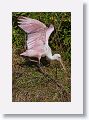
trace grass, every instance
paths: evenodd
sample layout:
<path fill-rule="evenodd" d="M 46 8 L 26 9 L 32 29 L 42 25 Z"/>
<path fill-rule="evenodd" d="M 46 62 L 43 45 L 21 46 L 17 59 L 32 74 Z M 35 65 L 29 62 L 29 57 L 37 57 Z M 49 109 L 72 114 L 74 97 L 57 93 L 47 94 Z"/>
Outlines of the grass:
<path fill-rule="evenodd" d="M 48 73 L 49 77 L 48 77 L 44 75 L 40 72 L 35 64 L 30 62 L 29 59 L 22 58 L 18 53 L 18 49 L 17 49 L 13 47 L 13 102 L 47 102 L 54 102 L 52 101 L 61 102 L 67 102 L 71 100 L 70 97 L 71 84 L 70 77 L 70 66 L 64 61 L 67 69 L 67 73 L 64 73 L 61 66 L 55 61 L 53 61 L 49 66 L 45 66 L 41 68 Z M 57 67 L 57 80 L 56 77 L 56 65 Z M 58 88 L 57 84 L 61 85 L 62 83 L 62 88 L 60 85 Z M 56 79 L 58 83 L 53 82 L 55 81 Z"/>
<path fill-rule="evenodd" d="M 13 37 L 12 44 L 13 42 L 12 61 L 13 75 L 12 86 L 12 101 L 15 102 L 70 102 L 71 100 L 71 66 L 70 59 L 72 58 L 68 58 L 71 56 L 70 52 L 67 51 L 71 49 L 70 48 L 69 43 L 67 43 L 69 39 L 69 33 L 62 33 L 63 26 L 60 32 L 58 31 L 58 27 L 57 27 L 60 22 L 58 22 L 58 16 L 56 18 L 57 21 L 52 20 L 53 23 L 56 27 L 56 31 L 53 32 L 50 38 L 49 43 L 52 49 L 53 53 L 60 53 L 62 57 L 63 61 L 67 71 L 67 73 L 64 72 L 60 64 L 56 61 L 51 61 L 50 64 L 44 59 L 41 60 L 43 66 L 42 68 L 45 74 L 46 71 L 47 75 L 46 75 L 41 72 L 39 70 L 36 63 L 32 62 L 29 61 L 29 58 L 24 58 L 20 56 L 20 52 L 21 54 L 24 50 L 24 41 L 25 33 L 17 27 L 17 22 L 16 24 L 17 19 L 16 19 L 19 15 L 30 16 L 30 17 L 38 19 L 40 14 L 40 19 L 45 21 L 45 23 L 47 26 L 53 18 L 54 20 L 55 15 L 61 15 L 59 17 L 64 15 L 66 14 L 56 13 L 43 13 L 45 14 L 40 13 L 39 14 L 33 13 L 13 13 L 13 29 L 12 34 L 13 32 Z M 60 34 L 60 38 L 59 43 L 55 44 L 57 45 L 55 46 L 54 38 L 59 39 L 59 32 Z M 67 40 L 63 41 L 62 42 L 63 37 L 62 34 L 66 36 Z M 57 78 L 56 75 L 56 67 L 57 69 Z M 49 17 L 49 15 L 51 19 L 48 19 Z M 64 18 L 68 21 L 66 17 Z M 63 22 L 62 26 L 64 24 Z M 60 45 L 58 44 L 61 43 Z M 56 24 L 57 22 L 57 26 Z"/>

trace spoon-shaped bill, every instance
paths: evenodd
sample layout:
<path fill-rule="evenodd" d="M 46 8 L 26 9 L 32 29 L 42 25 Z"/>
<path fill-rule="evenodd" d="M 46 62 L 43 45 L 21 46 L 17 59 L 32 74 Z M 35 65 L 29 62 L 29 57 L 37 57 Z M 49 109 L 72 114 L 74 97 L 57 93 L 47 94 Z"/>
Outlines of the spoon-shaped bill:
<path fill-rule="evenodd" d="M 61 60 L 59 60 L 62 66 L 64 71 L 66 72 L 66 69 L 61 58 L 59 59 Z"/>

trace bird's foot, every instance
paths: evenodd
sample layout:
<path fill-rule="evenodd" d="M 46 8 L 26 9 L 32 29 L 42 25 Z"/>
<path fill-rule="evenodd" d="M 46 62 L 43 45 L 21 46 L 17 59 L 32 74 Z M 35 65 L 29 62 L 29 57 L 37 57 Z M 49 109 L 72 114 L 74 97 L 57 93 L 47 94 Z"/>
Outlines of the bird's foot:
<path fill-rule="evenodd" d="M 45 73 L 44 72 L 43 66 L 44 67 L 42 63 L 41 62 L 37 64 L 38 69 L 41 73 Z"/>
<path fill-rule="evenodd" d="M 44 67 L 44 66 L 41 62 L 37 64 L 38 67 L 41 68 L 39 67 Z"/>

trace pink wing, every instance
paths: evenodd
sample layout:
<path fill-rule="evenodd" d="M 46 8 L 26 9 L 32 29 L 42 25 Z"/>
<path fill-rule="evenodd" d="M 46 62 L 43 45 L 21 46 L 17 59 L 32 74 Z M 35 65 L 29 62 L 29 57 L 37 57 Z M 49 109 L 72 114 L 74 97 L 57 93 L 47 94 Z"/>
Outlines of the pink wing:
<path fill-rule="evenodd" d="M 19 17 L 20 22 L 18 23 L 20 23 L 19 27 L 23 29 L 25 32 L 30 33 L 28 34 L 27 43 L 27 48 L 26 52 L 22 53 L 21 55 L 34 57 L 41 56 L 41 55 L 46 53 L 44 53 L 45 51 L 45 44 L 47 47 L 48 43 L 48 40 L 51 33 L 53 32 L 54 28 L 53 26 L 52 26 L 48 28 L 42 23 L 40 21 L 33 19 L 25 17 Z"/>
<path fill-rule="evenodd" d="M 27 49 L 32 49 L 41 48 L 42 49 L 44 47 L 46 39 L 46 32 L 44 31 L 39 31 L 41 32 L 31 33 L 33 34 L 28 34 L 27 43 Z"/>
<path fill-rule="evenodd" d="M 30 18 L 21 16 L 18 18 L 19 22 L 18 21 L 19 25 L 17 25 L 21 28 L 27 33 L 37 32 L 38 31 L 46 28 L 46 25 L 45 25 L 41 22 L 37 20 Z"/>
<path fill-rule="evenodd" d="M 43 55 L 44 53 L 45 55 L 44 44 L 45 46 L 46 32 L 45 31 L 41 31 L 39 32 L 28 34 L 27 43 L 27 50 L 23 53 L 21 55 L 32 57 L 38 57 Z"/>

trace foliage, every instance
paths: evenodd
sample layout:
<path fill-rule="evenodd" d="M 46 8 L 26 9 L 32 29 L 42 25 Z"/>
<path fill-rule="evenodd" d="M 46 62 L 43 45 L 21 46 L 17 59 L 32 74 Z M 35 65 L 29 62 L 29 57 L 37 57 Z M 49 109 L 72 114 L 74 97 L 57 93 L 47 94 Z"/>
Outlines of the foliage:
<path fill-rule="evenodd" d="M 49 39 L 49 43 L 52 49 L 52 50 L 56 51 L 60 51 L 59 53 L 61 54 L 65 61 L 66 60 L 70 62 L 71 58 L 71 13 L 69 12 L 13 12 L 12 15 L 12 23 L 13 27 L 12 31 L 13 41 L 12 39 L 13 45 L 14 45 L 18 48 L 23 48 L 24 44 L 25 32 L 21 30 L 18 26 L 17 22 L 17 18 L 20 16 L 24 16 L 34 18 L 32 19 L 37 19 L 44 23 L 48 26 L 51 24 L 53 24 L 55 28 L 54 32 L 52 34 Z"/>

